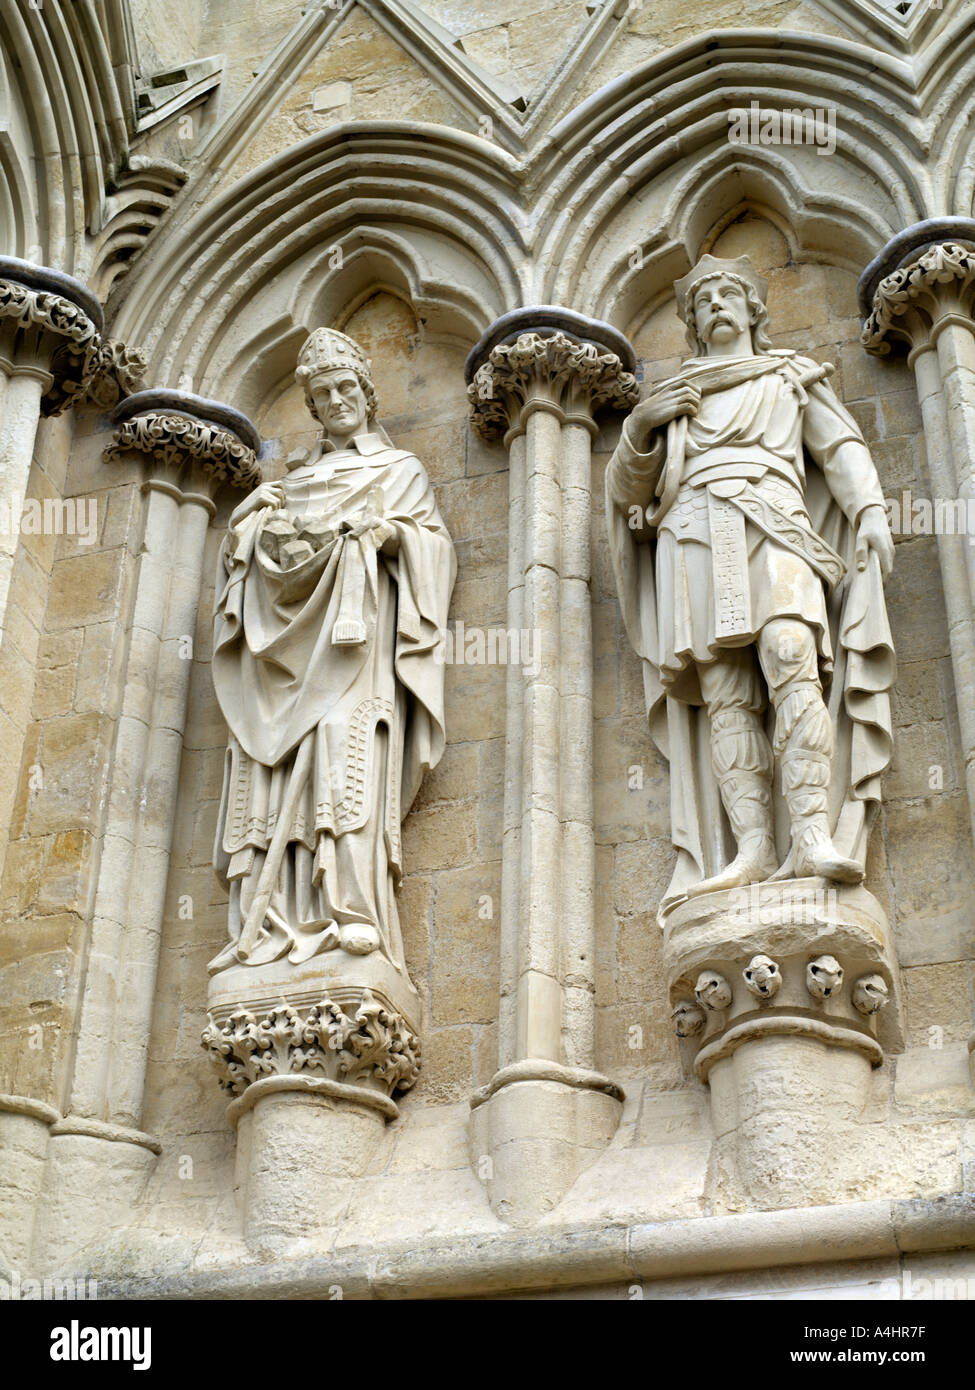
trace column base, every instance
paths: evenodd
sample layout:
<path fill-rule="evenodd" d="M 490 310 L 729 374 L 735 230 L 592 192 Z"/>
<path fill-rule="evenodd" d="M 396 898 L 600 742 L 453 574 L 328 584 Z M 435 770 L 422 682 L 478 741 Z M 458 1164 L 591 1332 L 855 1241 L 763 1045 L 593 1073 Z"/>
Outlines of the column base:
<path fill-rule="evenodd" d="M 608 1145 L 616 1131 L 622 1111 L 623 1094 L 619 1087 L 599 1074 L 542 1060 L 527 1060 L 501 1070 L 491 1084 L 473 1097 L 469 1136 L 472 1166 L 486 1187 L 490 1204 L 499 1219 L 515 1227 L 531 1225 L 556 1207 L 579 1177 Z"/>
<path fill-rule="evenodd" d="M 48 1149 L 45 1189 L 38 1208 L 32 1258 L 33 1269 L 42 1274 L 53 1272 L 76 1275 L 97 1274 L 101 1244 L 132 1224 L 133 1210 L 140 1202 L 157 1163 L 158 1144 L 151 1147 L 126 1137 L 135 1131 L 120 1131 L 118 1136 L 101 1137 L 74 1129 L 59 1134 L 52 1128 Z"/>
<path fill-rule="evenodd" d="M 51 1125 L 61 1117 L 53 1107 L 27 1097 L 0 1094 L 0 1191 L 4 1195 L 0 1207 L 0 1257 L 5 1265 L 4 1277 L 14 1272 L 26 1272 L 30 1256 L 34 1222 L 43 1191 Z"/>

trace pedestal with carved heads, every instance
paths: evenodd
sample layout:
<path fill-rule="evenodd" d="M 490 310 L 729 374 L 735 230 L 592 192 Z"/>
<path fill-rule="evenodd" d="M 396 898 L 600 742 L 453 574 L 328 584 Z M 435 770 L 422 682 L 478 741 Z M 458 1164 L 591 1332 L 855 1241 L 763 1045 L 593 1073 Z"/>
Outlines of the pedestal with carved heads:
<path fill-rule="evenodd" d="M 720 1176 L 719 1197 L 727 1209 L 769 1209 L 832 1201 L 846 1178 L 853 1179 L 863 1162 L 863 1132 L 858 1122 L 869 1100 L 871 1070 L 883 1065 L 885 1054 L 903 1050 L 899 974 L 886 916 L 876 898 L 863 887 L 843 887 L 818 879 L 797 879 L 784 883 L 764 883 L 691 897 L 662 911 L 660 919 L 673 1020 L 687 1070 L 709 1086 Z"/>

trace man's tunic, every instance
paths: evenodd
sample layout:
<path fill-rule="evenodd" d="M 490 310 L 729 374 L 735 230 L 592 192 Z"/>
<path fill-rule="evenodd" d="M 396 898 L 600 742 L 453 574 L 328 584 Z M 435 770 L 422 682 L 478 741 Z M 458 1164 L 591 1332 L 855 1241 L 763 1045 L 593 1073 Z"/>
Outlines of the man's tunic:
<path fill-rule="evenodd" d="M 734 649 L 749 648 L 772 618 L 800 619 L 815 633 L 820 670 L 837 736 L 829 793 L 831 830 L 840 853 L 863 860 L 871 811 L 879 803 L 881 775 L 890 763 L 891 737 L 889 694 L 895 667 L 879 563 L 873 552 L 862 572 L 853 565 L 856 525 L 865 506 L 884 503 L 876 471 L 856 423 L 823 380 L 830 369 L 785 350 L 732 359 L 690 359 L 676 381 L 694 383 L 703 394 L 697 417 L 681 417 L 655 433 L 648 453 L 634 451 L 626 426 L 606 473 L 606 501 L 611 553 L 626 632 L 642 663 L 649 725 L 655 744 L 671 765 L 671 826 L 678 854 L 670 895 L 724 868 L 734 851 L 723 827 L 698 670 Z M 754 654 L 751 661 L 737 660 L 728 676 L 741 683 L 743 704 L 760 710 L 766 694 Z M 806 471 L 804 450 L 819 467 Z"/>
<path fill-rule="evenodd" d="M 703 393 L 699 413 L 656 433 L 650 452 L 642 454 L 632 448 L 626 426 L 608 470 L 608 497 L 629 519 L 635 540 L 655 537 L 656 642 L 653 659 L 668 695 L 695 703 L 701 701 L 695 665 L 709 663 L 725 648 L 752 644 L 764 625 L 776 617 L 799 617 L 815 630 L 822 674 L 828 679 L 833 663 L 826 599 L 844 574 L 843 561 L 814 530 L 806 502 L 804 447 L 820 468 L 829 491 L 852 526 L 865 506 L 883 501 L 874 466 L 856 423 L 824 381 L 827 369 L 787 351 L 730 359 L 690 359 L 677 380 L 693 382 Z M 638 509 L 644 513 L 640 525 L 632 526 Z"/>

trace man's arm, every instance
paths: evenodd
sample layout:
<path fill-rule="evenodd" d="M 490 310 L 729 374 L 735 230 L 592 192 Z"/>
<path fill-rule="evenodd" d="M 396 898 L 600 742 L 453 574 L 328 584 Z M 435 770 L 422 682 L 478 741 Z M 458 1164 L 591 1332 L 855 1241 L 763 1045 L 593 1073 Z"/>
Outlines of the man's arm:
<path fill-rule="evenodd" d="M 855 527 L 863 511 L 869 506 L 884 506 L 884 498 L 874 462 L 857 424 L 830 386 L 821 380 L 808 388 L 808 400 L 803 419 L 803 443 L 824 474 L 830 491 L 851 524 Z"/>
<path fill-rule="evenodd" d="M 856 422 L 827 383 L 820 381 L 808 387 L 808 400 L 803 419 L 803 443 L 824 474 L 828 488 L 857 534 L 855 561 L 858 569 L 864 570 L 870 550 L 876 552 L 885 580 L 892 570 L 894 551 L 881 486 L 874 462 Z"/>
<path fill-rule="evenodd" d="M 670 380 L 651 390 L 649 395 L 635 407 L 624 423 L 619 444 L 609 465 L 609 492 L 618 507 L 629 515 L 631 528 L 638 532 L 643 529 L 642 518 L 652 499 L 666 456 L 666 425 L 678 415 L 696 415 L 700 404 L 700 393 L 693 385 L 677 380 Z"/>
<path fill-rule="evenodd" d="M 610 494 L 617 507 L 628 514 L 633 507 L 644 513 L 651 501 L 666 451 L 665 434 L 661 431 L 654 431 L 648 451 L 641 451 L 636 448 L 631 437 L 629 417 L 623 425 L 619 442 L 608 467 Z"/>

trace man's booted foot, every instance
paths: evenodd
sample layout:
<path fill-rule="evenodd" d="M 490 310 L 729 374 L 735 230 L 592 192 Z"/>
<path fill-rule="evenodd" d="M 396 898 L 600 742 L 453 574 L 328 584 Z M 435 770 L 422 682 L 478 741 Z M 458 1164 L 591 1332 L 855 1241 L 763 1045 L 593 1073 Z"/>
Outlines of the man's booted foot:
<path fill-rule="evenodd" d="M 807 818 L 793 829 L 794 871 L 796 877 L 815 876 L 842 883 L 859 884 L 864 880 L 864 870 L 857 861 L 840 855 L 833 844 L 828 831 L 828 822 L 825 816 L 816 815 Z"/>
<path fill-rule="evenodd" d="M 767 881 L 779 866 L 774 843 L 764 831 L 751 831 L 742 836 L 738 854 L 725 869 L 710 878 L 687 887 L 685 894 L 689 897 L 708 892 L 733 889 Z"/>

